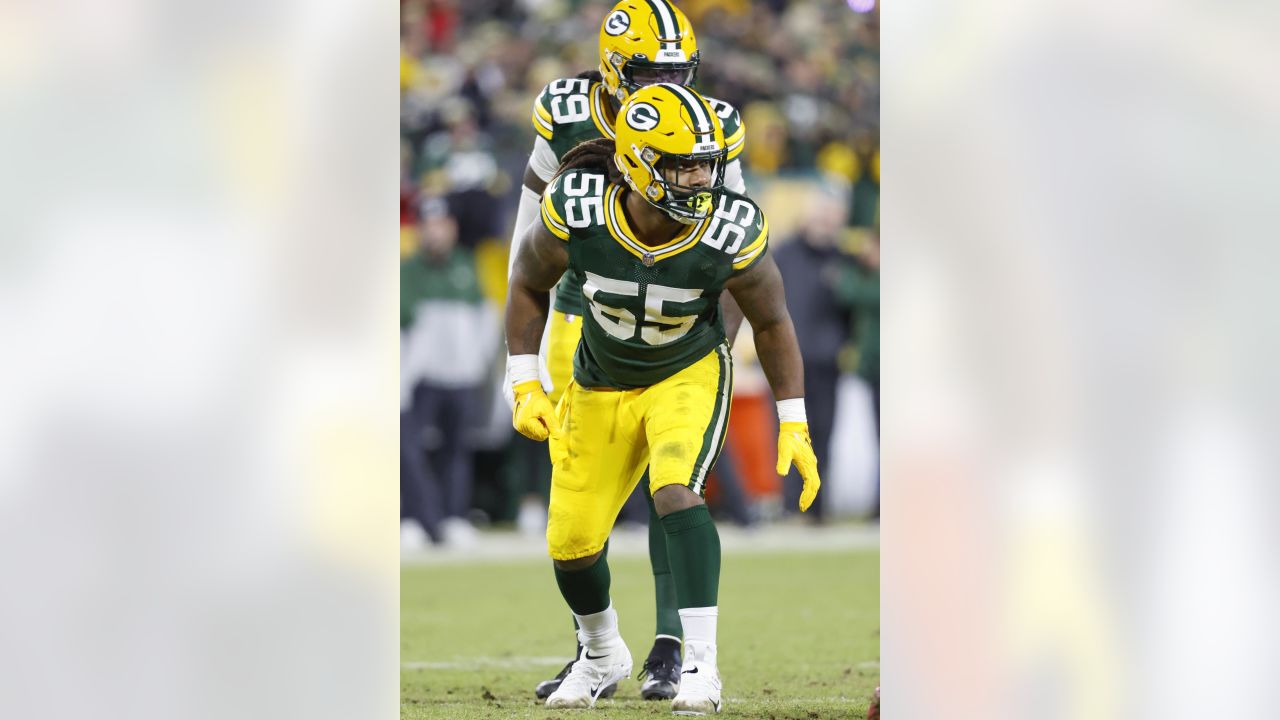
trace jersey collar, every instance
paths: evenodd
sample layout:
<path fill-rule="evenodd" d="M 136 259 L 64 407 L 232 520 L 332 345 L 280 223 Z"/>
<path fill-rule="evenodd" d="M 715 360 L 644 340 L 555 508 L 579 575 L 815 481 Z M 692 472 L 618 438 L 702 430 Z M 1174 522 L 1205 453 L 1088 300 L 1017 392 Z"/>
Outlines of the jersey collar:
<path fill-rule="evenodd" d="M 612 140 L 617 136 L 614 127 L 606 120 L 605 104 L 609 101 L 603 83 L 595 82 L 589 90 L 590 100 L 590 111 L 591 117 L 598 131 L 605 137 Z"/>
<path fill-rule="evenodd" d="M 689 226 L 670 241 L 659 246 L 647 246 L 635 239 L 635 235 L 629 226 L 622 208 L 623 189 L 621 185 L 614 184 L 610 186 L 605 198 L 606 227 L 612 237 L 632 254 L 643 260 L 648 256 L 655 262 L 675 255 L 696 246 L 708 224 L 708 219 Z"/>

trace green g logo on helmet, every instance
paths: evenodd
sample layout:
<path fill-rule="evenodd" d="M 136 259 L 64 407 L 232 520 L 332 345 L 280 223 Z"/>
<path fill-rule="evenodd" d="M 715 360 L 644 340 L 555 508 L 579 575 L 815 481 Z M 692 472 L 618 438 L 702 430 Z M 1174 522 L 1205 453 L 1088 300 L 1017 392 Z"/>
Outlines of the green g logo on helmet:
<path fill-rule="evenodd" d="M 693 29 L 686 16 L 668 0 L 620 0 L 605 17 L 599 35 L 599 68 L 605 88 L 610 95 L 622 102 L 639 88 L 659 82 L 667 82 L 689 86 L 694 82 L 700 57 Z"/>
<path fill-rule="evenodd" d="M 621 107 L 616 128 L 614 161 L 628 186 L 670 217 L 682 223 L 694 224 L 710 216 L 717 195 L 723 188 L 727 149 L 720 120 L 705 99 L 694 90 L 676 84 L 661 83 L 637 89 Z"/>

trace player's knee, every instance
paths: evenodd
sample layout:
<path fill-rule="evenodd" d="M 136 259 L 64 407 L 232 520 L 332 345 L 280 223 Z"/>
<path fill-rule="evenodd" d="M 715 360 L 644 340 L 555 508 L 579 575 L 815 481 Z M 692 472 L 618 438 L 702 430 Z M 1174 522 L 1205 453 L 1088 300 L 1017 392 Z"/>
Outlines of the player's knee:
<path fill-rule="evenodd" d="M 660 517 L 685 509 L 699 505 L 705 504 L 702 498 L 687 487 L 682 485 L 668 485 L 657 490 L 653 495 L 655 510 Z"/>
<path fill-rule="evenodd" d="M 590 566 L 601 553 L 607 534 L 603 538 L 592 532 L 582 522 L 559 522 L 558 516 L 553 513 L 548 524 L 547 533 L 547 542 L 548 552 L 553 561 L 563 569 L 578 569 Z M 577 567 L 565 565 L 565 563 L 573 564 Z"/>
<path fill-rule="evenodd" d="M 569 560 L 553 560 L 556 567 L 562 570 L 572 571 L 585 569 L 595 564 L 602 555 L 603 551 L 599 551 L 591 555 L 585 557 Z"/>

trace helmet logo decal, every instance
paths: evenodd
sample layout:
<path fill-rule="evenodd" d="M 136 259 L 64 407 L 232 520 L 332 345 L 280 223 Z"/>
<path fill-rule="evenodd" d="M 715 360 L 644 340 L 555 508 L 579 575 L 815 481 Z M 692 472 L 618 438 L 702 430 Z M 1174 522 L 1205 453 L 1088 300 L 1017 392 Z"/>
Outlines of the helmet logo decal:
<path fill-rule="evenodd" d="M 604 28 L 606 33 L 612 36 L 617 36 L 626 32 L 630 26 L 630 17 L 624 10 L 616 10 L 608 16 L 604 24 Z"/>
<path fill-rule="evenodd" d="M 653 105 L 644 102 L 640 102 L 633 105 L 628 111 L 625 117 L 627 124 L 634 129 L 641 131 L 647 131 L 657 127 L 660 117 L 658 111 Z"/>

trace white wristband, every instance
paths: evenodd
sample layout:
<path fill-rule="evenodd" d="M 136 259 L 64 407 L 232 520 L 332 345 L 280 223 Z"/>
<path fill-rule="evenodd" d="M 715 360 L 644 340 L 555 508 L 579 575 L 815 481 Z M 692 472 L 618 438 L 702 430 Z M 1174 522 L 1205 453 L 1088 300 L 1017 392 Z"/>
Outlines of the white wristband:
<path fill-rule="evenodd" d="M 804 402 L 804 398 L 794 398 L 790 399 L 782 400 L 776 402 L 778 417 L 780 422 L 796 422 L 807 423 L 807 419 Z"/>
<path fill-rule="evenodd" d="M 528 381 L 539 380 L 539 360 L 537 354 L 523 354 L 508 356 L 508 381 L 512 387 Z"/>

